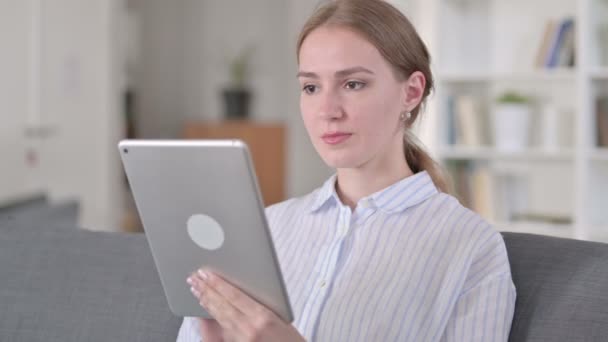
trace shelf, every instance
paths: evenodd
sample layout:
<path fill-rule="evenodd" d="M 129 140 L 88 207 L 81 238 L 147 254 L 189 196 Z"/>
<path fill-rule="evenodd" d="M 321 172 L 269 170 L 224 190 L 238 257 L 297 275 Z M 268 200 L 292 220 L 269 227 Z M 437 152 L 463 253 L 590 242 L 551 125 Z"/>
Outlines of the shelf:
<path fill-rule="evenodd" d="M 521 151 L 517 151 L 511 152 L 498 150 L 492 147 L 479 147 L 457 146 L 442 147 L 439 151 L 440 158 L 448 160 L 510 160 L 533 161 L 563 161 L 565 162 L 573 160 L 573 150 L 570 148 L 563 148 L 559 150 L 549 151 L 538 149 L 528 149 Z"/>
<path fill-rule="evenodd" d="M 590 77 L 594 80 L 599 81 L 604 80 L 608 81 L 608 67 L 599 67 L 592 69 L 590 72 Z"/>
<path fill-rule="evenodd" d="M 596 148 L 591 154 L 591 160 L 595 161 L 608 162 L 608 148 Z"/>
<path fill-rule="evenodd" d="M 502 81 L 537 81 L 541 82 L 548 81 L 574 81 L 576 74 L 576 69 L 558 68 L 556 69 L 538 70 L 519 72 L 508 73 L 502 72 L 468 72 L 464 71 L 439 73 L 438 80 L 450 83 L 476 83 Z"/>
<path fill-rule="evenodd" d="M 494 223 L 494 227 L 498 230 L 502 232 L 526 233 L 566 238 L 574 238 L 574 233 L 572 225 L 564 225 L 533 222 L 498 222 Z"/>

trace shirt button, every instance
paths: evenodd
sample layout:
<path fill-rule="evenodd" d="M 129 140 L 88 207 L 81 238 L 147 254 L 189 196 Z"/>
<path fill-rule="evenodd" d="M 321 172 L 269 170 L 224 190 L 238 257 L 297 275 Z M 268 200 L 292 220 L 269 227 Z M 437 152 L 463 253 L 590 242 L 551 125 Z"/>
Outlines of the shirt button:
<path fill-rule="evenodd" d="M 326 285 L 326 281 L 324 280 L 322 280 L 319 285 L 321 287 L 319 288 L 324 288 Z"/>

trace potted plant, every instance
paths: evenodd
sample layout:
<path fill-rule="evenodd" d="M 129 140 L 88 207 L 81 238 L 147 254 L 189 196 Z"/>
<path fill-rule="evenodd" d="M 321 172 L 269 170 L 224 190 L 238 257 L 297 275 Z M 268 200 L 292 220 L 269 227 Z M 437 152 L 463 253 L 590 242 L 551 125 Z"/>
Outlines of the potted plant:
<path fill-rule="evenodd" d="M 512 151 L 526 148 L 529 143 L 531 115 L 531 99 L 528 97 L 513 91 L 507 91 L 497 97 L 493 112 L 493 125 L 495 146 L 499 149 Z"/>
<path fill-rule="evenodd" d="M 229 62 L 229 66 L 230 82 L 229 86 L 223 89 L 222 94 L 224 105 L 224 116 L 228 119 L 246 119 L 249 115 L 249 105 L 251 96 L 251 92 L 248 88 L 248 78 L 250 74 L 250 61 L 253 51 L 253 47 L 246 47 L 238 55 Z"/>

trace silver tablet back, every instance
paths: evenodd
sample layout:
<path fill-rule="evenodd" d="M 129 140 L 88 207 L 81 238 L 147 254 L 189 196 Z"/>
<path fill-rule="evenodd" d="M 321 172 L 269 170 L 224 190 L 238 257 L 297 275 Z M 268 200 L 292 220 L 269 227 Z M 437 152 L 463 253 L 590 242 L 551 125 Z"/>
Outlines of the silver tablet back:
<path fill-rule="evenodd" d="M 292 322 L 293 316 L 268 228 L 254 170 L 247 146 L 239 140 L 125 140 L 119 143 L 120 153 L 151 250 L 171 311 L 178 316 L 209 317 L 190 292 L 186 279 L 190 273 L 203 266 L 210 268 L 282 317 L 285 321 Z"/>

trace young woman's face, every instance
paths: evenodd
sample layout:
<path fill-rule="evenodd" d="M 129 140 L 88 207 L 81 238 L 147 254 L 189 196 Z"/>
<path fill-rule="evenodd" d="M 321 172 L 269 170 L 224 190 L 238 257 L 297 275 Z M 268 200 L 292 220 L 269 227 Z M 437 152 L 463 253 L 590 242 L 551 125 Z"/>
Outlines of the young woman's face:
<path fill-rule="evenodd" d="M 298 78 L 301 86 L 300 107 L 304 122 L 312 143 L 323 160 L 332 168 L 360 168 L 371 162 L 383 163 L 391 158 L 403 158 L 403 123 L 400 119 L 400 113 L 407 109 L 407 81 L 399 81 L 388 63 L 374 46 L 352 30 L 334 27 L 321 27 L 311 32 L 304 41 L 299 51 L 299 69 Z"/>

